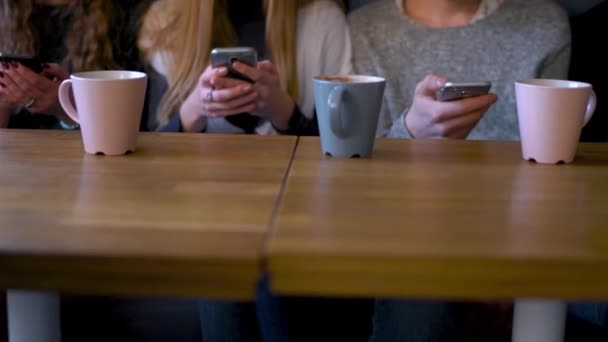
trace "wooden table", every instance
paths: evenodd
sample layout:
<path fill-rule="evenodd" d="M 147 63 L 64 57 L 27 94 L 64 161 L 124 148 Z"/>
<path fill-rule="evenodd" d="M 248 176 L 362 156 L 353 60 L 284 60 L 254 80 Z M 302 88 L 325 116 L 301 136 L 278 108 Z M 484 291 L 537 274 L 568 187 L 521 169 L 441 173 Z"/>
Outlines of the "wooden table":
<path fill-rule="evenodd" d="M 321 155 L 318 138 L 302 138 L 299 142 L 270 245 L 268 264 L 273 290 L 282 294 L 379 297 L 463 298 L 470 299 L 523 298 L 586 299 L 608 298 L 608 246 L 608 145 L 581 145 L 577 161 L 570 165 L 538 165 L 521 160 L 519 142 L 429 141 L 378 140 L 372 159 L 334 159 Z"/>
<path fill-rule="evenodd" d="M 136 154 L 120 157 L 103 157 L 84 154 L 79 132 L 0 131 L 0 288 L 47 290 L 81 294 L 132 295 L 207 296 L 231 299 L 252 299 L 262 270 L 262 253 L 269 225 L 296 141 L 295 137 L 259 137 L 175 134 L 142 134 Z"/>
<path fill-rule="evenodd" d="M 236 299 L 251 299 L 264 262 L 270 273 L 274 291 L 298 295 L 490 299 L 501 298 L 547 298 L 552 300 L 520 302 L 514 330 L 526 332 L 528 321 L 558 329 L 566 306 L 557 300 L 608 298 L 608 277 L 603 271 L 608 264 L 608 145 L 581 145 L 578 160 L 572 165 L 546 166 L 522 161 L 518 143 L 496 142 L 379 140 L 372 159 L 334 159 L 322 156 L 317 138 L 263 137 L 169 134 L 142 134 L 137 153 L 123 157 L 100 157 L 85 155 L 77 132 L 0 131 L 0 287 L 96 294 L 209 296 Z M 41 310 L 26 312 L 22 330 L 32 329 L 33 316 L 56 311 L 56 296 L 16 296 L 13 302 L 34 299 Z M 533 333 L 534 341 L 556 341 Z M 529 319 L 532 312 L 546 320 Z M 530 334 L 514 340 L 528 341 Z"/>

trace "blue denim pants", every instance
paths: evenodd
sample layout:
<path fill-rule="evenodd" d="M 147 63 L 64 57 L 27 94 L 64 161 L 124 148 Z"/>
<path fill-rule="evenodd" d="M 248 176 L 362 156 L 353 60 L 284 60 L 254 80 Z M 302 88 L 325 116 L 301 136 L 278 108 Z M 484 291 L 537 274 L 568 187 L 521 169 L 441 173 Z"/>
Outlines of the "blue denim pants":
<path fill-rule="evenodd" d="M 241 303 L 213 300 L 199 300 L 199 314 L 204 342 L 285 342 L 334 341 L 367 342 L 371 334 L 373 306 L 374 301 L 370 299 L 341 299 L 325 298 L 285 297 L 272 295 L 269 290 L 268 280 L 264 278 L 258 288 L 255 302 Z"/>
<path fill-rule="evenodd" d="M 608 304 L 604 303 L 594 302 L 577 302 L 575 303 L 570 303 L 568 306 L 568 316 L 580 319 L 588 323 L 596 325 L 601 327 L 605 327 L 608 322 Z"/>
<path fill-rule="evenodd" d="M 376 301 L 373 322 L 373 333 L 370 342 L 450 342 L 458 340 L 459 334 L 455 313 L 448 302 L 432 301 L 421 301 L 388 299 Z M 608 322 L 608 305 L 604 303 L 572 303 L 568 305 L 568 319 L 576 319 L 604 328 Z"/>

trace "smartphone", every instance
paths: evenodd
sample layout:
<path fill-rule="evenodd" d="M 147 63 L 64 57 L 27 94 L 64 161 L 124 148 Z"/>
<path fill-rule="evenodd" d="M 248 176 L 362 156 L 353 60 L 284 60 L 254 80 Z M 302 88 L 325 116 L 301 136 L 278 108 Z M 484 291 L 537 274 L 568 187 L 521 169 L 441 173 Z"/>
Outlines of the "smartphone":
<path fill-rule="evenodd" d="M 478 96 L 490 93 L 491 83 L 487 81 L 480 81 L 478 82 L 447 82 L 441 89 L 436 92 L 436 101 L 449 101 Z"/>
<path fill-rule="evenodd" d="M 17 62 L 26 67 L 30 69 L 36 73 L 41 73 L 43 70 L 43 64 L 37 58 L 30 56 L 23 56 L 7 54 L 0 52 L 0 62 L 4 63 L 11 62 Z"/>
<path fill-rule="evenodd" d="M 233 69 L 234 62 L 240 62 L 256 68 L 257 62 L 257 52 L 254 48 L 248 47 L 233 47 L 231 48 L 216 48 L 211 51 L 211 64 L 213 68 L 223 67 L 227 67 L 228 71 L 228 76 L 233 78 L 242 80 L 252 83 L 254 82 L 244 75 Z"/>

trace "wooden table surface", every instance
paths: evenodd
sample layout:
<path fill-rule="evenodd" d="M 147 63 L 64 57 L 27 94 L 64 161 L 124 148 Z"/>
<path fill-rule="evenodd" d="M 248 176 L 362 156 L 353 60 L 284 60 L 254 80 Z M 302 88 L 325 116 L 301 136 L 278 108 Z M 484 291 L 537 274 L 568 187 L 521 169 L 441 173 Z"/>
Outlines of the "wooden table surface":
<path fill-rule="evenodd" d="M 608 144 L 581 144 L 576 162 L 569 165 L 538 165 L 521 160 L 519 142 L 428 141 L 378 140 L 372 159 L 335 159 L 321 156 L 318 138 L 302 138 L 299 142 L 270 244 L 268 264 L 273 290 L 284 294 L 382 297 L 387 296 L 486 299 L 490 298 L 545 297 L 572 299 L 608 299 L 608 158 Z"/>
<path fill-rule="evenodd" d="M 296 141 L 295 137 L 258 137 L 175 134 L 142 134 L 136 154 L 120 157 L 85 156 L 79 132 L 6 131 L 0 131 L 0 288 L 52 289 L 67 292 L 98 294 L 208 296 L 241 299 L 252 298 L 261 270 L 261 259 L 268 228 Z"/>

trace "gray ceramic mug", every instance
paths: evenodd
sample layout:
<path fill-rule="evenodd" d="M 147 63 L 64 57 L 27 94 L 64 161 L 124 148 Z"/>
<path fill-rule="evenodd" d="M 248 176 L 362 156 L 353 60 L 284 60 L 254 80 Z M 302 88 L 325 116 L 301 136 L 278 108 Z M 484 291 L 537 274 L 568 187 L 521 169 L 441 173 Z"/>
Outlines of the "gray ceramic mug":
<path fill-rule="evenodd" d="M 377 126 L 385 88 L 385 79 L 379 77 L 356 75 L 345 75 L 343 76 L 326 76 L 316 77 L 313 81 L 314 95 L 322 148 L 323 153 L 336 157 L 370 157 L 373 151 Z"/>

